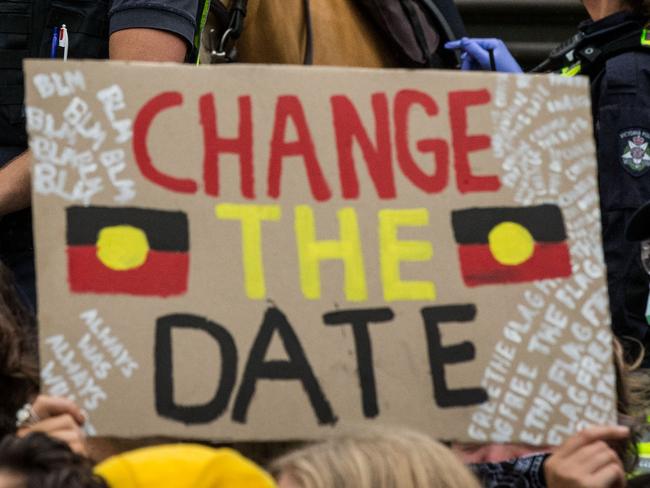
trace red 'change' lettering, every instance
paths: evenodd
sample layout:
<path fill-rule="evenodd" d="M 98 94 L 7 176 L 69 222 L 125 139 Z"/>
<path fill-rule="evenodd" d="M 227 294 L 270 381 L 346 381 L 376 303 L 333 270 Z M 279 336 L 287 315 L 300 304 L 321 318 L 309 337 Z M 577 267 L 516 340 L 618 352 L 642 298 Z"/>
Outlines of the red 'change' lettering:
<path fill-rule="evenodd" d="M 268 178 L 268 195 L 273 198 L 278 198 L 280 194 L 280 187 L 283 159 L 288 156 L 303 156 L 308 179 L 312 194 L 317 201 L 324 201 L 331 198 L 331 191 L 317 159 L 314 143 L 309 129 L 301 102 L 296 96 L 280 96 L 277 101 L 273 134 L 271 142 Z M 285 139 L 288 120 L 291 119 L 296 129 L 297 135 L 297 140 L 289 143 Z"/>
<path fill-rule="evenodd" d="M 447 142 L 443 139 L 424 139 L 417 141 L 416 146 L 421 153 L 431 153 L 434 157 L 434 169 L 432 174 L 428 174 L 419 167 L 412 156 L 409 146 L 409 115 L 411 108 L 415 105 L 421 106 L 427 115 L 434 116 L 438 114 L 438 107 L 435 101 L 426 93 L 415 90 L 402 90 L 396 94 L 394 104 L 395 138 L 398 162 L 404 175 L 416 186 L 427 193 L 435 193 L 443 191 L 449 182 L 449 150 Z"/>
<path fill-rule="evenodd" d="M 223 153 L 238 154 L 240 163 L 241 193 L 246 198 L 251 199 L 255 198 L 254 191 L 253 148 L 253 127 L 251 101 L 251 96 L 243 96 L 238 98 L 239 114 L 239 136 L 232 138 L 219 137 L 217 111 L 213 94 L 206 94 L 201 97 L 199 101 L 200 118 L 203 129 L 204 145 L 204 163 L 203 168 L 206 194 L 218 197 L 220 185 L 219 170 L 220 155 Z"/>
<path fill-rule="evenodd" d="M 197 183 L 190 179 L 184 179 L 173 177 L 158 170 L 153 164 L 147 145 L 147 136 L 153 120 L 163 111 L 169 108 L 182 105 L 183 99 L 181 92 L 165 92 L 158 95 L 147 102 L 138 113 L 134 122 L 133 131 L 133 150 L 135 159 L 143 176 L 156 184 L 175 192 L 186 193 L 196 193 L 198 189 Z"/>
<path fill-rule="evenodd" d="M 374 119 L 374 137 L 370 136 L 352 99 L 344 95 L 335 95 L 330 98 L 332 120 L 337 154 L 341 193 L 344 199 L 358 199 L 360 194 L 359 181 L 354 155 L 355 143 L 360 148 L 368 174 L 380 199 L 396 199 L 396 187 L 392 156 L 391 122 L 394 126 L 396 155 L 401 172 L 414 187 L 428 194 L 439 193 L 448 188 L 450 177 L 450 151 L 453 147 L 457 189 L 461 193 L 498 191 L 501 185 L 498 175 L 475 175 L 471 163 L 469 154 L 491 148 L 491 138 L 485 134 L 468 134 L 468 107 L 489 104 L 491 97 L 488 89 L 455 91 L 448 94 L 449 116 L 452 138 L 451 143 L 443 138 L 414 139 L 409 122 L 414 111 L 422 111 L 431 118 L 439 116 L 439 107 L 434 98 L 424 91 L 405 89 L 396 93 L 393 102 L 393 113 L 391 118 L 388 96 L 384 93 L 372 93 L 371 102 Z M 321 167 L 311 131 L 300 99 L 294 95 L 284 95 L 277 98 L 270 142 L 267 179 L 267 196 L 276 199 L 280 197 L 283 167 L 287 157 L 302 158 L 311 192 L 316 201 L 328 201 L 333 195 Z M 238 132 L 229 138 L 219 133 L 218 112 L 214 95 L 207 93 L 200 96 L 198 105 L 204 143 L 203 176 L 206 195 L 218 197 L 220 192 L 220 161 L 223 154 L 238 155 L 240 168 L 240 190 L 243 198 L 255 199 L 254 139 L 265 135 L 254 134 L 252 97 L 248 95 L 238 97 Z M 181 92 L 164 92 L 150 99 L 137 114 L 134 124 L 133 146 L 134 156 L 143 176 L 152 182 L 171 191 L 183 193 L 197 193 L 199 184 L 192 179 L 175 177 L 159 170 L 154 164 L 148 150 L 147 137 L 154 120 L 167 109 L 184 105 Z M 431 155 L 431 169 L 422 168 L 414 157 L 414 147 L 423 155 Z M 294 125 L 296 136 L 294 140 L 286 140 L 289 123 Z"/>
<path fill-rule="evenodd" d="M 486 89 L 474 91 L 457 91 L 449 93 L 449 105 L 452 135 L 452 141 L 455 157 L 455 166 L 458 190 L 462 193 L 477 192 L 493 192 L 498 191 L 501 185 L 499 178 L 495 175 L 483 176 L 476 176 L 472 174 L 468 153 L 491 148 L 491 138 L 487 135 L 467 135 L 467 106 L 480 105 L 489 103 L 491 99 L 490 92 Z"/>
<path fill-rule="evenodd" d="M 352 151 L 354 140 L 358 141 L 366 163 L 368 171 L 380 198 L 385 199 L 392 199 L 396 197 L 395 184 L 392 163 L 389 113 L 387 96 L 383 93 L 374 93 L 372 97 L 372 105 L 375 121 L 375 145 L 371 142 L 367 132 L 353 103 L 349 98 L 343 95 L 332 96 L 331 101 L 336 139 L 342 196 L 347 199 L 356 199 L 359 195 L 359 184 Z"/>

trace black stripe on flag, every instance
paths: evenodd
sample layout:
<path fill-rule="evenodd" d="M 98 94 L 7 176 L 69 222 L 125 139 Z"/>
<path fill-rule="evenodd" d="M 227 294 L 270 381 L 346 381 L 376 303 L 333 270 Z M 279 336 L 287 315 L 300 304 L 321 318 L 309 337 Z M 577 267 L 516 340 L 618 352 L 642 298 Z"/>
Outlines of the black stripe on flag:
<path fill-rule="evenodd" d="M 88 207 L 75 206 L 66 208 L 67 216 L 67 244 L 73 246 L 96 245 L 99 233 L 102 228 L 121 225 L 129 225 L 140 229 L 146 234 L 151 250 L 168 251 L 187 252 L 189 248 L 188 221 L 186 213 L 175 211 L 168 211 L 127 207 Z"/>
<path fill-rule="evenodd" d="M 455 240 L 460 244 L 485 244 L 488 240 L 488 235 L 493 228 L 500 223 L 508 221 L 520 224 L 528 230 L 536 242 L 560 242 L 566 240 L 566 233 L 560 208 L 552 203 L 531 207 L 517 207 L 505 208 L 501 207 L 479 208 L 474 208 L 452 211 L 452 223 Z"/>

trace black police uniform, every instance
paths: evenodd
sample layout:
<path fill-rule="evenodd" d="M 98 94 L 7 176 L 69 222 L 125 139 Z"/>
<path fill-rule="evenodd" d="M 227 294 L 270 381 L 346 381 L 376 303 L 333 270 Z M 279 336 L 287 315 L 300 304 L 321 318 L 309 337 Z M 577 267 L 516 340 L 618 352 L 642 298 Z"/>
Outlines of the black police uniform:
<path fill-rule="evenodd" d="M 23 83 L 22 60 L 29 57 L 40 58 L 50 57 L 53 29 L 65 24 L 69 34 L 69 57 L 74 58 L 107 58 L 109 33 L 128 28 L 149 28 L 170 31 L 186 39 L 190 47 L 193 43 L 199 0 L 191 0 L 0 0 L 0 167 L 6 164 L 28 148 L 23 103 Z M 14 271 L 19 290 L 27 304 L 34 308 L 36 299 L 33 247 L 31 229 L 31 209 L 26 209 L 3 217 L 0 221 L 0 259 Z"/>
<path fill-rule="evenodd" d="M 628 242 L 624 237 L 626 223 L 637 208 L 650 199 L 650 46 L 643 46 L 640 34 L 635 48 L 625 49 L 584 71 L 591 77 L 592 101 L 596 141 L 603 230 L 603 238 L 613 330 L 616 335 L 634 337 L 645 343 L 650 337 L 644 315 L 648 293 L 648 279 L 640 263 L 638 244 Z M 580 44 L 599 46 L 598 38 L 609 39 L 599 47 L 606 48 L 627 32 L 641 32 L 648 19 L 630 13 L 618 13 L 595 22 L 586 22 L 579 28 L 586 38 Z"/>

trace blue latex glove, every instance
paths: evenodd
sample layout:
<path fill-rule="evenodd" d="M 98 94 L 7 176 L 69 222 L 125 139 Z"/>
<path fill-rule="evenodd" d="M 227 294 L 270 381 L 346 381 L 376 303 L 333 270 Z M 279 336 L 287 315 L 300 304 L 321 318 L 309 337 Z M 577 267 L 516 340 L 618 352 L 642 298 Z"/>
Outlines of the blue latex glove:
<path fill-rule="evenodd" d="M 510 53 L 502 40 L 494 38 L 490 39 L 464 38 L 460 40 L 447 42 L 444 48 L 451 49 L 457 49 L 461 50 L 461 70 L 477 70 L 492 71 L 489 50 L 493 52 L 495 71 L 515 73 L 521 73 L 522 69 Z"/>

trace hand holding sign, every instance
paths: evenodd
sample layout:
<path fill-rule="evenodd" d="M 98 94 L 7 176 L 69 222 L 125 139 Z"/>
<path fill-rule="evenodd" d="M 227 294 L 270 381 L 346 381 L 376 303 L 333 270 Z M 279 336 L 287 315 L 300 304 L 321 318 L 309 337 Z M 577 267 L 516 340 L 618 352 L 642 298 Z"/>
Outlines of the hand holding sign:
<path fill-rule="evenodd" d="M 606 443 L 612 441 L 619 442 L 627 439 L 630 433 L 628 427 L 618 426 L 592 427 L 584 430 L 570 438 L 547 459 L 544 466 L 546 480 L 548 488 L 621 488 L 626 485 L 623 464 L 617 453 Z"/>
<path fill-rule="evenodd" d="M 31 407 L 34 414 L 39 420 L 18 430 L 18 435 L 22 437 L 34 432 L 42 432 L 54 438 L 64 442 L 76 453 L 86 456 L 88 455 L 85 434 L 82 428 L 86 420 L 85 414 L 73 401 L 60 397 L 53 397 L 45 395 L 39 395 Z"/>

